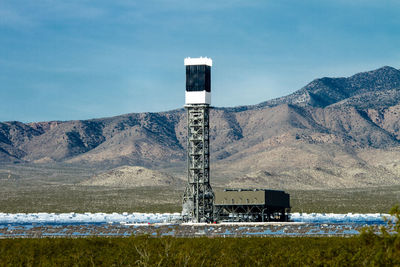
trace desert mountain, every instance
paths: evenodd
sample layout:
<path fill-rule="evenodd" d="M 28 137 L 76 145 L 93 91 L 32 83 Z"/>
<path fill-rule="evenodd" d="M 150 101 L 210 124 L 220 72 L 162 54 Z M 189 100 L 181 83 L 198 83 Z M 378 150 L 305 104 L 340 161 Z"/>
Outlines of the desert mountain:
<path fill-rule="evenodd" d="M 160 172 L 148 169 L 143 167 L 137 166 L 122 166 L 95 176 L 81 183 L 81 185 L 97 186 L 120 187 L 141 187 L 146 186 L 150 187 L 159 186 L 172 186 L 183 185 L 183 181 L 165 173 Z"/>
<path fill-rule="evenodd" d="M 367 100 L 369 107 L 373 106 L 384 107 L 390 106 L 398 102 L 400 95 L 400 70 L 386 66 L 379 69 L 367 72 L 359 73 L 348 78 L 330 78 L 326 77 L 315 80 L 296 92 L 287 96 L 261 103 L 257 106 L 271 106 L 283 104 L 292 104 L 304 106 L 321 107 L 325 107 L 343 101 L 341 104 L 347 103 L 357 107 L 364 106 L 365 102 L 362 100 Z"/>
<path fill-rule="evenodd" d="M 290 95 L 251 106 L 212 109 L 210 127 L 213 183 L 217 185 L 270 187 L 319 188 L 371 186 L 382 184 L 400 184 L 400 71 L 391 67 L 383 67 L 376 70 L 360 73 L 347 78 L 325 78 L 317 79 Z M 59 121 L 34 123 L 6 122 L 0 123 L 0 163 L 30 162 L 35 163 L 58 162 L 72 164 L 84 164 L 106 169 L 127 165 L 142 166 L 153 169 L 162 169 L 182 175 L 185 169 L 186 115 L 183 109 L 166 112 L 129 114 L 108 118 L 77 121 Z"/>

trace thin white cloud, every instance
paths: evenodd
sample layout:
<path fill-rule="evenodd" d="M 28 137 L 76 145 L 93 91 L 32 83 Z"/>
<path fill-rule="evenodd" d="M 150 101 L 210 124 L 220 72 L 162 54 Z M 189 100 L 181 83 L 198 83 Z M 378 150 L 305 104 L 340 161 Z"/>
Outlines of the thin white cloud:
<path fill-rule="evenodd" d="M 302 3 L 306 5 L 313 4 L 317 4 L 323 6 L 332 6 L 349 7 L 353 7 L 357 6 L 361 8 L 370 7 L 374 7 L 378 8 L 391 6 L 394 7 L 399 7 L 400 5 L 400 1 L 396 0 L 351 0 L 353 1 L 345 0 L 303 0 Z M 283 1 L 289 2 L 293 2 L 293 0 L 285 0 Z"/>
<path fill-rule="evenodd" d="M 62 67 L 64 66 L 46 66 L 41 64 L 37 62 L 19 61 L 14 61 L 2 59 L 0 57 L 0 63 L 3 67 L 21 70 L 25 70 L 38 72 L 57 73 L 69 73 L 73 74 L 75 73 L 80 74 L 85 73 L 89 73 L 92 71 L 87 68 L 74 66 L 67 67 L 69 66 Z"/>
<path fill-rule="evenodd" d="M 94 19 L 102 17 L 107 11 L 99 5 L 97 5 L 95 1 L 71 1 L 49 0 L 42 0 L 40 1 L 35 1 L 33 8 L 42 9 L 39 12 L 48 17 L 58 18 L 65 19 Z"/>
<path fill-rule="evenodd" d="M 10 1 L 4 0 L 0 5 L 0 25 L 16 28 L 29 26 L 30 27 L 43 25 L 50 21 L 71 20 L 90 20 L 100 18 L 106 14 L 106 9 L 97 6 L 94 1 L 71 1 L 49 0 L 40 0 L 30 1 L 26 0 L 16 1 Z"/>
<path fill-rule="evenodd" d="M 0 4 L 0 26 L 16 27 L 25 26 L 33 26 L 36 24 L 31 19 L 26 16 L 21 15 L 18 11 L 13 8 L 10 7 L 3 4 Z"/>
<path fill-rule="evenodd" d="M 151 1 L 157 3 L 161 3 L 165 7 L 170 7 L 174 9 L 185 9 L 190 10 L 209 11 L 213 11 L 230 8 L 247 7 L 252 7 L 260 5 L 260 4 L 264 5 L 266 4 L 260 1 L 236 0 L 224 0 L 202 1 L 198 1 L 194 0 L 192 1 L 170 0 L 163 0 L 159 1 Z"/>

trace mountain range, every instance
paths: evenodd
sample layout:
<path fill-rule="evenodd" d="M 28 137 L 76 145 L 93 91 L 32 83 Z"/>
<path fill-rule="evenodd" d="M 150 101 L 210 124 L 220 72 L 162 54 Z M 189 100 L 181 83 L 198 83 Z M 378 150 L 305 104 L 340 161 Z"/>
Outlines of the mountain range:
<path fill-rule="evenodd" d="M 213 108 L 210 113 L 211 163 L 212 182 L 216 186 L 286 188 L 344 188 L 400 184 L 400 70 L 386 66 L 375 70 L 359 73 L 347 78 L 322 78 L 316 79 L 292 94 L 255 105 L 226 108 Z M 76 121 L 58 121 L 25 123 L 14 121 L 0 123 L 0 164 L 47 164 L 90 165 L 104 171 L 124 165 L 141 166 L 156 170 L 161 170 L 178 177 L 185 177 L 186 115 L 184 108 L 170 111 L 155 113 L 133 113 L 114 117 Z"/>

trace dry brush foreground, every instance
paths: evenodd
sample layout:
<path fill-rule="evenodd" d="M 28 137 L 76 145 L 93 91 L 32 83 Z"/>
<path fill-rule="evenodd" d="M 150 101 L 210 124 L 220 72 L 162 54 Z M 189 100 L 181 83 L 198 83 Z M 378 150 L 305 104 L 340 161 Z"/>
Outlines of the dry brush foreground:
<path fill-rule="evenodd" d="M 400 208 L 396 205 L 389 213 L 397 218 L 396 223 L 390 223 L 388 229 L 383 228 L 380 234 L 376 234 L 371 230 L 367 228 L 359 235 L 348 238 L 338 237 L 326 237 L 318 238 L 302 237 L 292 238 L 288 237 L 270 238 L 261 237 L 243 238 L 183 238 L 161 237 L 153 238 L 147 235 L 127 238 L 82 238 L 4 239 L 0 240 L 0 266 L 136 266 L 396 266 L 400 265 Z"/>
<path fill-rule="evenodd" d="M 336 237 L 320 238 L 291 238 L 287 237 L 273 238 L 171 238 L 151 238 L 147 236 L 124 238 L 89 238 L 67 239 L 54 238 L 40 239 L 6 239 L 0 240 L 0 266 L 143 266 L 322 266 L 395 266 L 400 264 L 400 254 L 399 237 L 384 238 L 368 234 L 364 234 L 359 237 L 343 238 Z"/>

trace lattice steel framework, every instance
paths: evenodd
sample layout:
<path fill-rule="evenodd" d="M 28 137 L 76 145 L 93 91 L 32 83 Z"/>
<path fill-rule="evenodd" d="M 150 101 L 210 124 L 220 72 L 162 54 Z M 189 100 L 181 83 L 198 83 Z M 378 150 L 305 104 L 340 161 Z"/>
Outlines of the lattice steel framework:
<path fill-rule="evenodd" d="M 209 147 L 209 105 L 200 104 L 194 105 L 186 105 L 187 113 L 188 138 L 187 143 L 187 169 L 188 179 L 183 198 L 183 211 L 184 219 L 188 221 L 199 222 L 209 222 L 213 220 L 213 204 L 214 194 L 210 184 Z"/>

